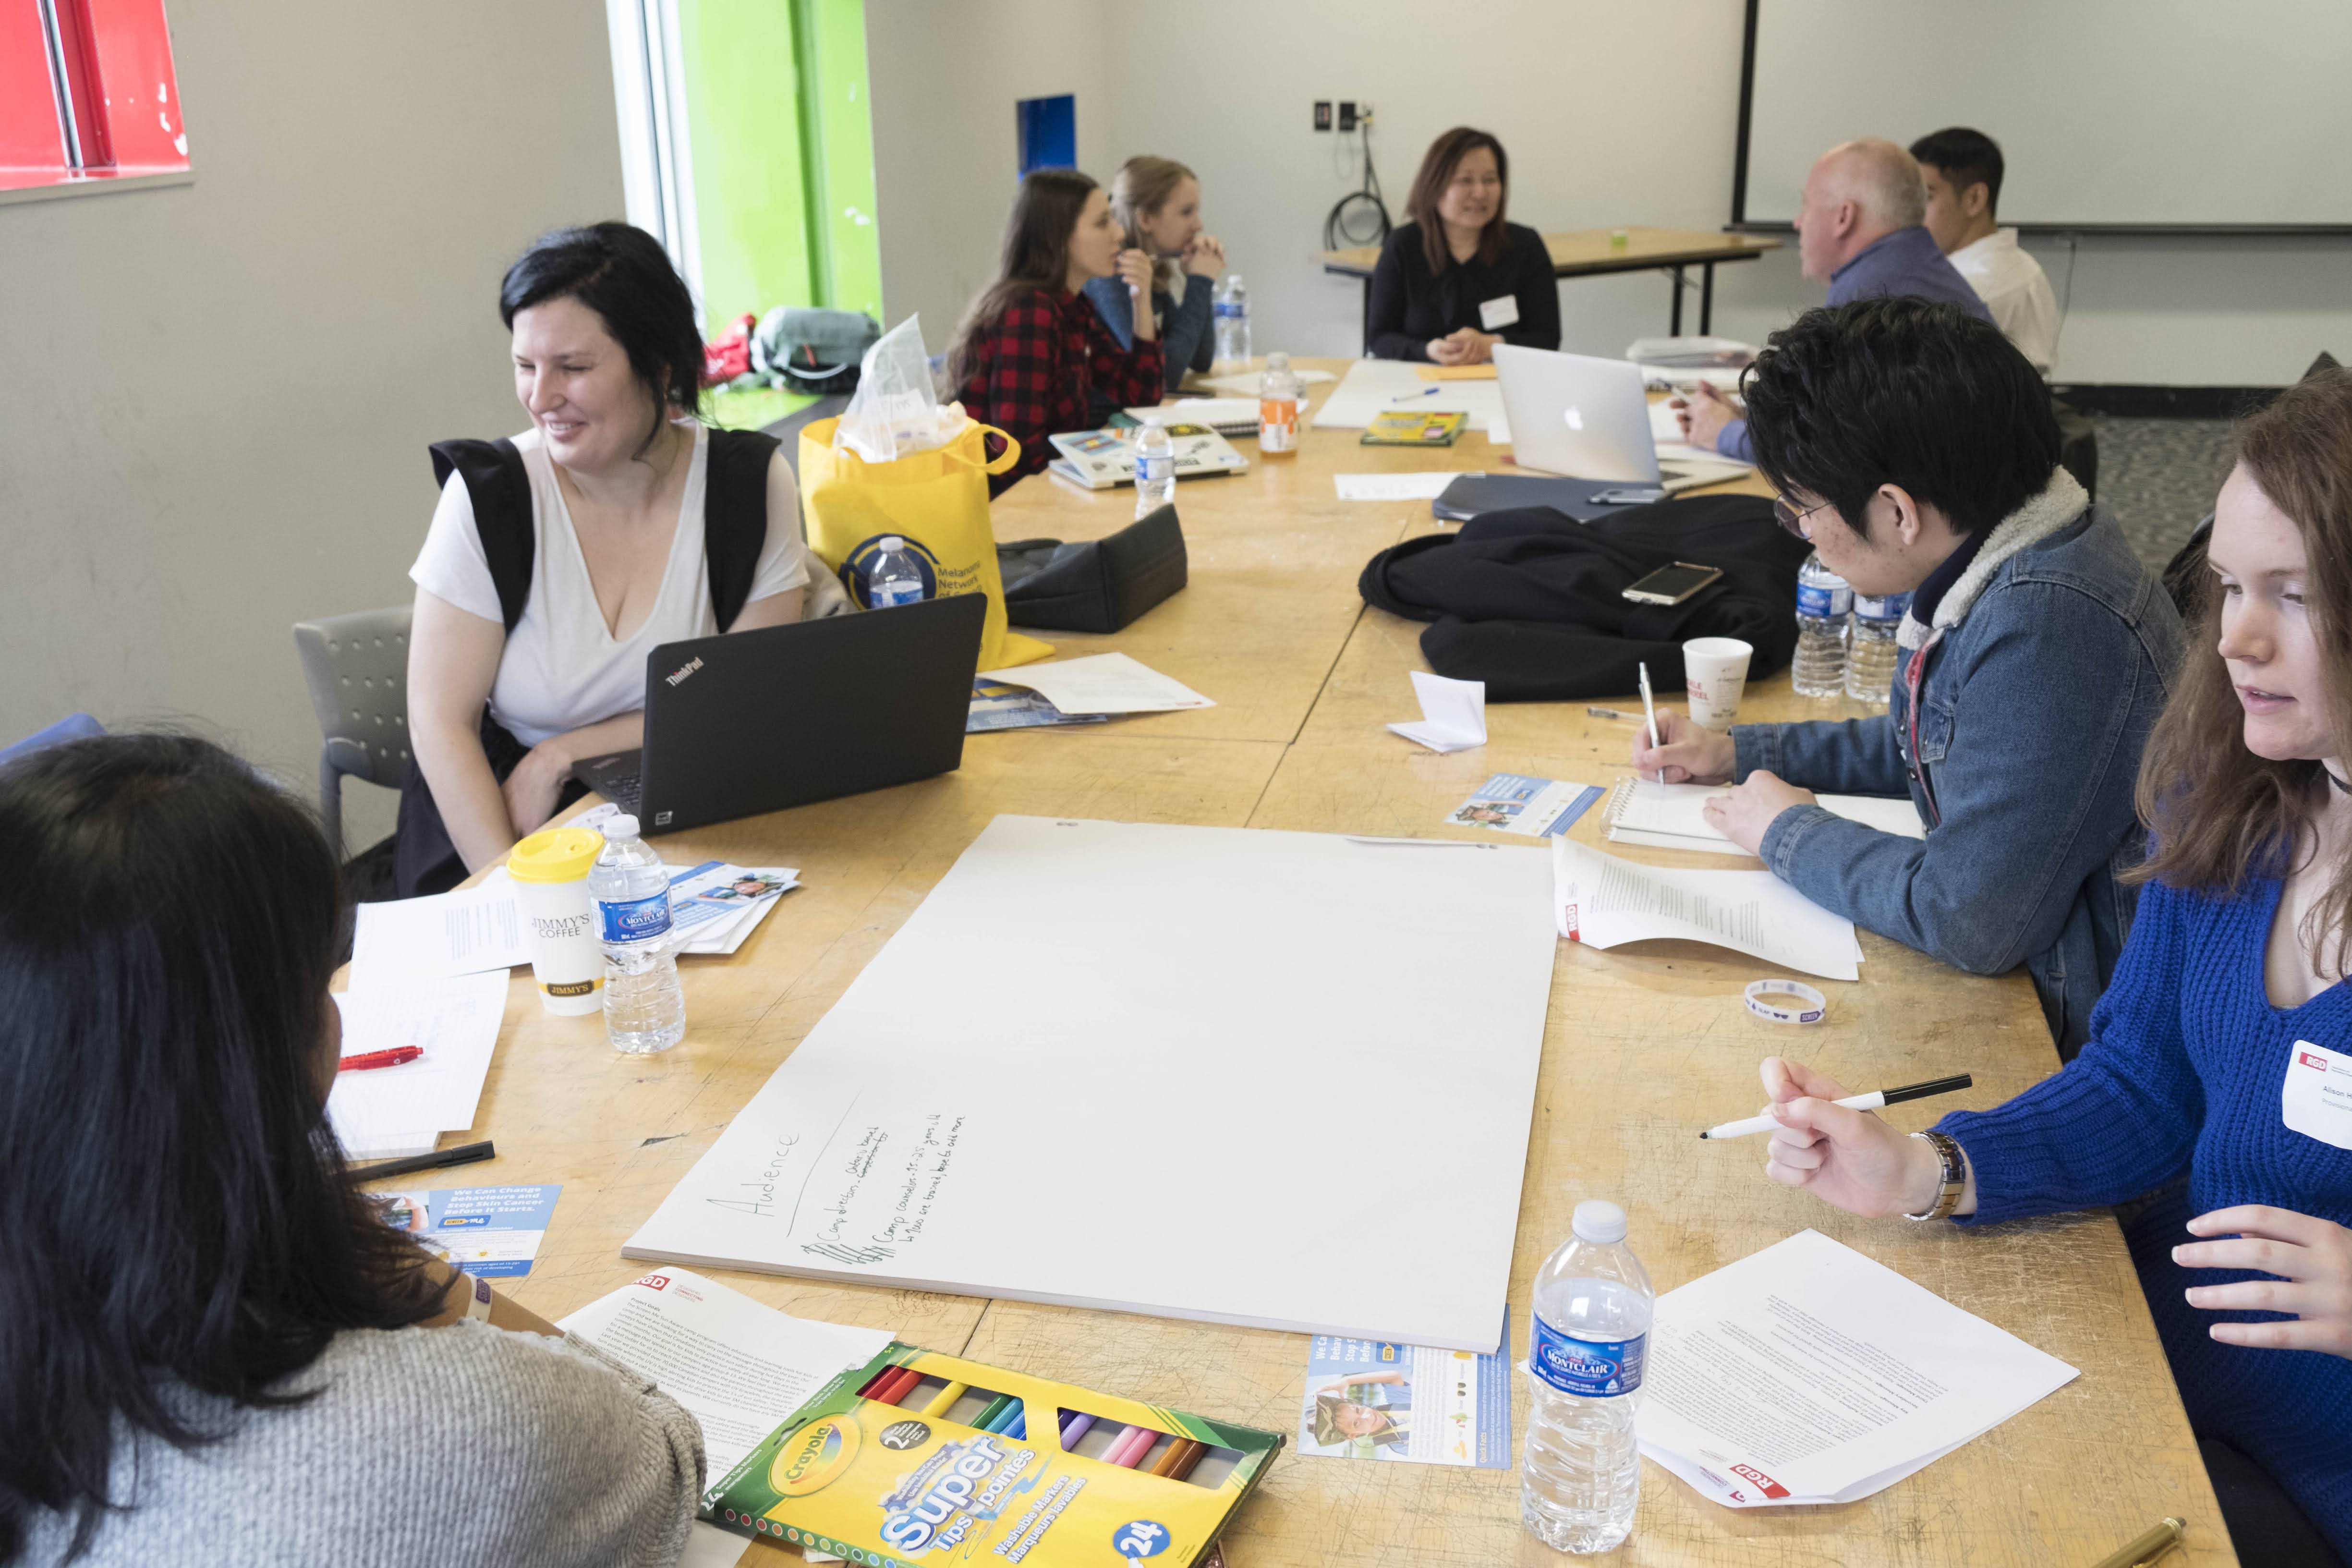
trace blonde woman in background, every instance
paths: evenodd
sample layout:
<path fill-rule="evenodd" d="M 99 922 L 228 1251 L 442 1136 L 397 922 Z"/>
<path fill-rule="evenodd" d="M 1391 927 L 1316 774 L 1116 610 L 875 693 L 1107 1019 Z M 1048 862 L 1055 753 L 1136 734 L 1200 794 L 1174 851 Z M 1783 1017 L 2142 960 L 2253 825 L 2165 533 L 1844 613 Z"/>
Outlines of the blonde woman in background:
<path fill-rule="evenodd" d="M 1124 229 L 1127 247 L 1141 251 L 1154 261 L 1152 307 L 1164 355 L 1166 387 L 1176 390 L 1188 370 L 1207 372 L 1213 364 L 1212 294 L 1226 259 L 1221 243 L 1202 230 L 1199 180 L 1188 167 L 1171 159 L 1141 154 L 1127 161 L 1114 176 L 1109 194 L 1113 220 Z M 1092 279 L 1083 292 L 1122 346 L 1132 342 L 1135 302 L 1127 282 L 1115 276 Z M 1108 419 L 1115 405 L 1098 395 L 1092 411 L 1098 424 Z"/>

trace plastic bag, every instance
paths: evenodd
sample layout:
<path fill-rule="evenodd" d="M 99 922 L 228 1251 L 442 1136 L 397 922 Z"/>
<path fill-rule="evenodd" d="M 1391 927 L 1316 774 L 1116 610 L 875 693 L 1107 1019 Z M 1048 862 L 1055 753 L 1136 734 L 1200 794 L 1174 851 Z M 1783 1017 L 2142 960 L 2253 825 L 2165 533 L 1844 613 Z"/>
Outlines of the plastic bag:
<path fill-rule="evenodd" d="M 846 449 L 868 463 L 887 463 L 914 453 L 937 448 L 953 440 L 969 422 L 959 404 L 941 406 L 937 398 L 917 315 L 887 331 L 864 354 L 857 388 L 835 430 L 835 448 Z"/>

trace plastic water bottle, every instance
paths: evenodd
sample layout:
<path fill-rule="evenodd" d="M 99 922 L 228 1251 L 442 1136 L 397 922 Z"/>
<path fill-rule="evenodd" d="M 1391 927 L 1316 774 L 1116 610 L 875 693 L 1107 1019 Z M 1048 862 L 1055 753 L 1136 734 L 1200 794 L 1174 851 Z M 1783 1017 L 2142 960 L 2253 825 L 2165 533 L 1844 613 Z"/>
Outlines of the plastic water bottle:
<path fill-rule="evenodd" d="M 1908 592 L 1880 597 L 1855 595 L 1844 679 L 1845 694 L 1851 698 L 1880 705 L 1887 705 L 1900 655 L 1896 638 L 1900 625 L 1909 609 L 1913 595 Z"/>
<path fill-rule="evenodd" d="M 1172 441 L 1165 426 L 1155 419 L 1146 422 L 1137 437 L 1135 475 L 1136 502 L 1135 515 L 1139 520 L 1173 500 L 1176 483 Z"/>
<path fill-rule="evenodd" d="M 1269 353 L 1260 388 L 1259 445 L 1263 455 L 1290 455 L 1297 450 L 1300 405 L 1304 384 L 1291 368 L 1286 353 Z"/>
<path fill-rule="evenodd" d="M 1627 1218 L 1619 1205 L 1592 1199 L 1576 1206 L 1572 1237 L 1542 1266 L 1534 1283 L 1528 1367 L 1531 1400 L 1522 1466 L 1522 1519 L 1535 1537 L 1556 1549 L 1579 1553 L 1607 1552 L 1622 1542 L 1631 1531 L 1640 1489 L 1633 1394 L 1640 1385 L 1655 1293 L 1644 1270 L 1624 1242 Z"/>
<path fill-rule="evenodd" d="M 869 608 L 889 607 L 920 601 L 926 596 L 921 571 L 899 535 L 882 538 L 869 570 L 867 594 Z"/>
<path fill-rule="evenodd" d="M 1252 356 L 1251 333 L 1245 287 L 1240 274 L 1228 274 L 1218 286 L 1213 297 L 1214 347 L 1213 358 L 1218 361 L 1245 361 Z"/>
<path fill-rule="evenodd" d="M 636 818 L 622 814 L 603 824 L 605 844 L 590 872 L 588 885 L 605 961 L 604 1009 L 608 1037 L 614 1049 L 630 1054 L 656 1054 L 677 1044 L 685 1033 L 685 1004 L 673 951 L 669 880 L 658 853 L 642 841 Z"/>
<path fill-rule="evenodd" d="M 1847 624 L 1853 596 L 1848 584 L 1824 565 L 1816 551 L 1805 562 L 1799 575 L 1797 614 L 1799 639 L 1791 668 L 1792 689 L 1801 696 L 1827 697 L 1842 695 L 1845 691 Z"/>

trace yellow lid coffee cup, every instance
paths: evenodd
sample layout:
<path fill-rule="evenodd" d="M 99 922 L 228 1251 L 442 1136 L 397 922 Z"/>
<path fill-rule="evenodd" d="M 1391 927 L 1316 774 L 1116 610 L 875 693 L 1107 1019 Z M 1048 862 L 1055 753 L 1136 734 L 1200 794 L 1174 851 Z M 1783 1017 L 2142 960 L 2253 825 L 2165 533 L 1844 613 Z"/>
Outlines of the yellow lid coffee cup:
<path fill-rule="evenodd" d="M 568 826 L 544 829 L 516 843 L 508 858 L 508 871 L 513 881 L 546 884 L 585 880 L 605 842 L 602 835 L 594 829 Z"/>

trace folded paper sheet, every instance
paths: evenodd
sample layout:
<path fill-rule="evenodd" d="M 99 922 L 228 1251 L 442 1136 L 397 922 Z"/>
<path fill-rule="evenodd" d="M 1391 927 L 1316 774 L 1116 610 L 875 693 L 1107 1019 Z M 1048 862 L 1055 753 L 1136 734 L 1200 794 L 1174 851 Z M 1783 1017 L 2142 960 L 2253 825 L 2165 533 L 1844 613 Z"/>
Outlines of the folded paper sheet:
<path fill-rule="evenodd" d="M 1438 752 L 1452 752 L 1482 745 L 1486 742 L 1484 682 L 1455 680 L 1419 670 L 1410 674 L 1424 717 L 1419 721 L 1390 723 L 1389 730 Z"/>

